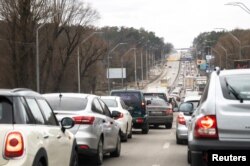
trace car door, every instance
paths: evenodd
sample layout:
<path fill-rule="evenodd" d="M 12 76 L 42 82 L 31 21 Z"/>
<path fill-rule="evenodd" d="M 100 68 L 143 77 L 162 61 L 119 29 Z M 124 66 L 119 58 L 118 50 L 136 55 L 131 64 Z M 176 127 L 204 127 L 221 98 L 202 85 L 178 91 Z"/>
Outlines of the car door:
<path fill-rule="evenodd" d="M 47 102 L 43 99 L 37 99 L 37 101 L 45 119 L 46 129 L 49 137 L 49 147 L 48 152 L 51 160 L 50 165 L 65 165 L 65 166 L 70 164 L 70 160 L 72 148 L 73 139 L 71 135 L 70 135 L 66 132 L 62 132 L 62 131 L 53 112 Z"/>
<path fill-rule="evenodd" d="M 116 147 L 118 132 L 119 128 L 117 124 L 111 116 L 111 112 L 110 111 L 104 102 L 98 99 L 102 107 L 105 117 L 106 121 L 105 125 L 105 129 L 107 137 L 107 143 L 108 149 L 112 149 Z"/>

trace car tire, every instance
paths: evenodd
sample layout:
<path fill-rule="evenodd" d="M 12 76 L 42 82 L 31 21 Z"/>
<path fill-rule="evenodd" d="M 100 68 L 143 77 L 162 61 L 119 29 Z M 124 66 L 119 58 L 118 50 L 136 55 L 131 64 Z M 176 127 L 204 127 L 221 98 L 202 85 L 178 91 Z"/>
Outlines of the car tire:
<path fill-rule="evenodd" d="M 190 166 L 205 166 L 205 165 L 202 159 L 201 155 L 194 153 L 193 154 L 190 150 L 190 163 L 191 161 Z"/>
<path fill-rule="evenodd" d="M 112 157 L 119 157 L 120 156 L 121 148 L 121 143 L 120 136 L 117 137 L 117 142 L 115 151 L 111 152 L 110 155 Z"/>
<path fill-rule="evenodd" d="M 142 129 L 142 134 L 148 134 L 149 130 L 149 124 L 147 122 L 144 127 Z"/>
<path fill-rule="evenodd" d="M 97 153 L 95 157 L 96 164 L 101 165 L 103 162 L 103 154 L 104 156 L 103 149 L 103 141 L 101 138 L 98 143 L 97 152 Z"/>
<path fill-rule="evenodd" d="M 128 138 L 131 139 L 132 137 L 132 126 L 131 124 L 129 135 L 128 133 Z"/>
<path fill-rule="evenodd" d="M 172 123 L 169 123 L 165 124 L 166 129 L 171 129 L 172 127 Z"/>
<path fill-rule="evenodd" d="M 154 124 L 154 128 L 159 128 L 159 125 L 158 124 Z"/>
<path fill-rule="evenodd" d="M 74 149 L 72 152 L 72 158 L 71 156 L 70 166 L 78 166 L 78 154 L 76 150 Z"/>
<path fill-rule="evenodd" d="M 40 160 L 37 164 L 37 166 L 45 166 L 43 162 Z"/>
<path fill-rule="evenodd" d="M 188 148 L 187 155 L 187 161 L 190 165 L 191 163 L 191 154 L 189 149 Z"/>

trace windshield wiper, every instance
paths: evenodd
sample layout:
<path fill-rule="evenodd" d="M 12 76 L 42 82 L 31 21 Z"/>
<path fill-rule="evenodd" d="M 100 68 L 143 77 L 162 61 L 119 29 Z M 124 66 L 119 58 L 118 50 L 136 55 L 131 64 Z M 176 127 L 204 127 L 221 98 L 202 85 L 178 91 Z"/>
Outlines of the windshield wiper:
<path fill-rule="evenodd" d="M 240 101 L 240 103 L 243 103 L 243 99 L 240 95 L 228 82 L 226 78 L 225 77 L 225 81 L 228 91 L 229 89 L 229 92 L 233 94 L 236 99 Z"/>

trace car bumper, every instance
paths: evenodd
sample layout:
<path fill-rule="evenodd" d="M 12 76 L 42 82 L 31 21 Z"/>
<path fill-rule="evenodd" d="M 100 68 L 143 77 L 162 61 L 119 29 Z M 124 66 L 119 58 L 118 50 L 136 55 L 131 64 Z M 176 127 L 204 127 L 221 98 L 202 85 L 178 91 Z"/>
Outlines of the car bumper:
<path fill-rule="evenodd" d="M 177 125 L 176 130 L 176 134 L 179 139 L 187 140 L 188 138 L 188 130 L 186 126 L 184 125 Z"/>
<path fill-rule="evenodd" d="M 172 123 L 173 121 L 173 117 L 169 117 L 165 116 L 166 117 L 160 116 L 149 116 L 148 119 L 149 124 L 163 124 Z"/>

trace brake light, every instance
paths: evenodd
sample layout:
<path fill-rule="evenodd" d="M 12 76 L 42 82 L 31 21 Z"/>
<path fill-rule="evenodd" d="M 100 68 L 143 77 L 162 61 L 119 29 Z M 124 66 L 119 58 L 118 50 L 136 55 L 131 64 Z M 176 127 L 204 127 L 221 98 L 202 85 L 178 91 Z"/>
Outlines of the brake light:
<path fill-rule="evenodd" d="M 89 146 L 87 145 L 80 145 L 79 148 L 82 149 L 89 149 Z"/>
<path fill-rule="evenodd" d="M 217 125 L 216 116 L 214 115 L 207 115 L 202 117 L 196 121 L 194 133 L 195 138 L 209 138 L 216 139 L 218 138 L 218 134 Z"/>
<path fill-rule="evenodd" d="M 95 117 L 91 116 L 76 116 L 78 117 L 73 117 L 73 118 L 75 122 L 75 124 L 88 124 L 92 125 L 95 119 Z"/>
<path fill-rule="evenodd" d="M 5 145 L 5 149 L 4 153 L 5 157 L 10 158 L 17 157 L 21 157 L 23 155 L 24 151 L 24 146 L 23 137 L 21 133 L 19 132 L 11 132 L 7 135 Z"/>
<path fill-rule="evenodd" d="M 143 102 L 141 103 L 142 109 L 144 109 L 145 111 L 146 107 L 144 102 Z"/>
<path fill-rule="evenodd" d="M 186 121 L 184 115 L 180 113 L 177 118 L 177 121 L 179 124 L 186 125 Z"/>
<path fill-rule="evenodd" d="M 144 122 L 143 118 L 137 118 L 136 121 L 138 123 L 143 123 Z"/>

